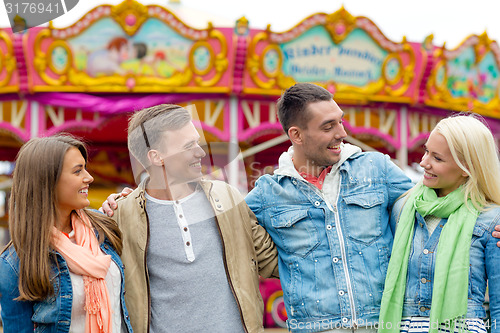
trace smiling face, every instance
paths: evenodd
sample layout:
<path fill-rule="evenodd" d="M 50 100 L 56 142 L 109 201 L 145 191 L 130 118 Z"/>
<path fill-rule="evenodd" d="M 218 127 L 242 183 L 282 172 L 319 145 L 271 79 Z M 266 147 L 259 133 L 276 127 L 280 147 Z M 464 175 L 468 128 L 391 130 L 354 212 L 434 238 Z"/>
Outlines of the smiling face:
<path fill-rule="evenodd" d="M 94 179 L 86 170 L 86 163 L 84 158 L 78 149 L 73 147 L 73 148 L 68 149 L 64 157 L 63 165 L 59 179 L 56 185 L 56 200 L 59 213 L 59 216 L 63 219 L 69 218 L 71 211 L 85 208 L 90 204 L 88 197 L 88 191 L 90 183 L 92 183 Z"/>
<path fill-rule="evenodd" d="M 466 181 L 467 175 L 458 165 L 455 161 L 452 155 L 445 137 L 439 133 L 432 131 L 425 145 L 425 153 L 419 165 L 424 168 L 424 173 L 423 184 L 428 187 L 436 190 L 438 196 L 445 196 L 455 190 Z"/>
<path fill-rule="evenodd" d="M 302 137 L 303 147 L 302 151 L 305 157 L 306 163 L 317 166 L 327 167 L 337 163 L 340 159 L 341 148 L 340 144 L 347 135 L 343 125 L 343 112 L 333 100 L 310 103 L 307 109 L 309 120 L 305 129 L 300 129 Z"/>
<path fill-rule="evenodd" d="M 182 184 L 196 181 L 202 177 L 202 173 L 201 160 L 206 154 L 199 144 L 200 140 L 200 135 L 191 121 L 188 124 L 177 130 L 167 131 L 163 134 L 164 138 L 163 143 L 159 150 L 161 158 L 163 159 L 167 175 L 168 181 L 170 185 Z"/>

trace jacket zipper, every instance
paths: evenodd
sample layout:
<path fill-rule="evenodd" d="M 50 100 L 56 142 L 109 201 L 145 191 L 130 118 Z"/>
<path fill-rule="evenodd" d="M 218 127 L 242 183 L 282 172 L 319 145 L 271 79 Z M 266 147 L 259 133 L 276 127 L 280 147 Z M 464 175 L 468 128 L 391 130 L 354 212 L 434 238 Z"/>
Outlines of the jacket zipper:
<path fill-rule="evenodd" d="M 349 301 L 351 309 L 352 317 L 352 327 L 354 328 L 357 322 L 356 311 L 355 307 L 353 291 L 350 278 L 349 270 L 347 264 L 347 257 L 345 249 L 345 245 L 343 235 L 340 224 L 340 220 L 338 212 L 338 202 L 340 194 L 341 178 L 339 174 L 339 182 L 337 194 L 336 206 L 332 209 L 328 203 L 330 209 L 334 212 L 335 218 L 335 222 L 337 233 L 339 239 L 342 259 L 343 267 L 346 279 L 346 285 L 347 285 Z"/>
<path fill-rule="evenodd" d="M 348 290 L 348 294 L 349 300 L 352 316 L 352 326 L 355 327 L 357 320 L 355 305 L 350 276 L 347 264 L 347 257 L 345 249 L 345 245 L 342 231 L 339 222 L 340 220 L 338 212 L 338 202 L 340 193 L 341 181 L 341 177 L 339 177 L 339 181 L 335 208 L 332 207 L 321 191 L 320 191 L 313 185 L 308 182 L 306 182 L 323 200 L 326 204 L 329 209 L 334 213 L 335 217 L 335 224 L 338 238 L 340 243 L 340 246 L 343 268 L 346 280 L 346 285 Z"/>
<path fill-rule="evenodd" d="M 148 333 L 150 332 L 151 309 L 151 305 L 150 286 L 149 277 L 147 267 L 147 251 L 149 243 L 150 233 L 149 219 L 147 214 L 145 204 L 146 206 L 146 201 L 144 197 L 142 192 L 140 198 L 141 202 L 141 206 L 143 206 L 143 210 L 145 215 L 146 215 L 147 227 L 147 234 L 145 250 L 144 259 L 145 274 L 147 286 L 148 309 L 147 330 Z"/>
<path fill-rule="evenodd" d="M 227 265 L 225 250 L 225 245 L 224 241 L 220 227 L 219 222 L 217 217 L 215 217 L 216 223 L 220 237 L 222 246 L 223 261 L 227 279 L 232 292 L 238 307 L 242 324 L 245 332 L 248 333 L 248 330 L 244 321 L 241 306 L 234 289 L 230 276 Z"/>

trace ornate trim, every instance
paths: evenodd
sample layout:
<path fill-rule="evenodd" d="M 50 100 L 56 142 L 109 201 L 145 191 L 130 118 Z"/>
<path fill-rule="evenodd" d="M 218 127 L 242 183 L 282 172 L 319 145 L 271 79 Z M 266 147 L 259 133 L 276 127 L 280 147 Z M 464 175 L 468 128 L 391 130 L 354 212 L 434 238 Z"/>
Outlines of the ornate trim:
<path fill-rule="evenodd" d="M 450 83 L 450 70 L 448 66 L 448 62 L 453 60 L 460 56 L 467 49 L 472 47 L 474 54 L 474 60 L 471 66 L 478 66 L 487 54 L 491 53 L 493 57 L 498 71 L 500 72 L 500 49 L 497 43 L 489 38 L 486 32 L 481 35 L 472 35 L 467 38 L 457 47 L 451 50 L 447 50 L 445 44 L 434 51 L 435 65 L 433 67 L 426 86 L 426 93 L 425 104 L 431 106 L 440 108 L 460 111 L 469 110 L 473 110 L 487 116 L 500 118 L 500 77 L 496 81 L 496 87 L 492 97 L 486 102 L 482 102 L 479 98 L 478 93 L 482 91 L 482 85 L 469 82 L 463 82 L 470 86 L 467 96 L 454 97 L 448 87 Z"/>
<path fill-rule="evenodd" d="M 16 70 L 17 62 L 14 53 L 13 42 L 10 35 L 4 30 L 0 30 L 0 42 L 4 42 L 7 51 L 4 55 L 4 52 L 0 52 L 0 75 L 5 72 L 5 76 L 0 82 L 0 92 L 6 93 L 19 91 L 19 86 L 10 86 L 9 84 L 11 80 L 13 74 Z"/>
<path fill-rule="evenodd" d="M 35 70 L 46 85 L 38 85 L 33 87 L 32 91 L 117 92 L 142 92 L 146 91 L 165 92 L 175 91 L 180 92 L 189 92 L 198 86 L 198 92 L 229 92 L 230 87 L 214 87 L 221 79 L 226 72 L 228 65 L 227 53 L 228 48 L 226 38 L 223 33 L 214 29 L 210 22 L 206 30 L 200 30 L 190 27 L 182 22 L 179 18 L 165 8 L 155 5 L 145 6 L 134 0 L 126 0 L 115 6 L 106 5 L 95 8 L 88 13 L 78 22 L 67 28 L 57 29 L 50 24 L 48 29 L 41 30 L 35 38 L 34 47 L 34 64 Z M 88 28 L 99 20 L 109 17 L 117 22 L 128 36 L 134 36 L 148 19 L 153 18 L 160 20 L 177 34 L 191 41 L 189 45 L 188 61 L 186 67 L 173 69 L 173 73 L 167 77 L 134 73 L 121 74 L 115 73 L 97 77 L 91 76 L 85 71 L 75 67 L 74 55 L 67 39 L 76 37 L 84 33 Z M 51 55 L 53 50 L 61 46 L 68 54 L 68 64 L 63 68 L 59 68 L 52 62 Z M 202 70 L 196 67 L 194 52 L 202 46 L 210 55 L 208 66 Z"/>
<path fill-rule="evenodd" d="M 318 26 L 323 26 L 330 36 L 333 43 L 337 45 L 346 39 L 350 33 L 357 28 L 361 29 L 371 37 L 375 44 L 388 53 L 382 64 L 382 74 L 379 80 L 369 83 L 362 87 L 349 84 L 330 81 L 318 83 L 336 94 L 341 93 L 355 93 L 365 95 L 377 95 L 377 99 L 396 102 L 395 98 L 400 98 L 408 89 L 415 75 L 416 60 L 415 51 L 405 38 L 398 44 L 387 39 L 371 20 L 364 17 L 353 17 L 344 7 L 332 14 L 319 13 L 310 16 L 291 29 L 281 33 L 272 32 L 270 26 L 264 31 L 258 33 L 251 39 L 247 59 L 246 67 L 250 77 L 257 87 L 264 90 L 282 91 L 295 83 L 295 79 L 284 74 L 282 70 L 284 56 L 279 45 L 289 42 L 299 37 L 311 28 Z M 271 49 L 278 54 L 277 61 L 277 70 L 268 73 L 264 65 L 264 58 Z M 386 68 L 391 61 L 395 61 L 399 65 L 397 74 L 393 77 L 389 77 L 386 72 Z M 254 89 L 248 87 L 243 90 L 247 92 Z M 363 97 L 357 96 L 358 100 Z"/>
<path fill-rule="evenodd" d="M 129 36 L 133 36 L 142 25 L 146 21 L 148 17 L 148 12 L 147 7 L 138 2 L 134 0 L 126 0 L 120 4 L 111 8 L 111 16 L 115 21 L 119 23 L 122 28 Z"/>

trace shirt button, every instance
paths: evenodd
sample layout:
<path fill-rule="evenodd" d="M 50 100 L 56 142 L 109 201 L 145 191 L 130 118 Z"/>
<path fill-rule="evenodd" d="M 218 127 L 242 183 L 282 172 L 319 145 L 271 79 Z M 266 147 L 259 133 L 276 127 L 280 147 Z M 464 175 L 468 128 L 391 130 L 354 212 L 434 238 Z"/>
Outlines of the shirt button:
<path fill-rule="evenodd" d="M 345 323 L 347 323 L 349 321 L 348 318 L 344 318 L 346 317 L 342 318 L 342 322 Z"/>
<path fill-rule="evenodd" d="M 177 200 L 174 202 L 177 204 L 179 204 L 179 201 Z"/>
<path fill-rule="evenodd" d="M 336 263 L 340 260 L 336 257 L 335 257 L 331 260 L 335 263 Z"/>
<path fill-rule="evenodd" d="M 313 204 L 317 207 L 320 206 L 321 203 L 318 201 L 317 201 Z"/>
<path fill-rule="evenodd" d="M 181 215 L 180 213 L 179 218 L 181 218 L 182 220 L 183 216 L 182 213 Z"/>
<path fill-rule="evenodd" d="M 424 249 L 423 252 L 424 254 L 428 254 L 429 252 L 429 250 L 428 249 Z"/>
<path fill-rule="evenodd" d="M 422 278 L 421 281 L 423 283 L 425 283 L 429 281 L 425 278 Z"/>
<path fill-rule="evenodd" d="M 331 225 L 327 225 L 326 229 L 329 230 L 333 229 L 332 228 L 332 226 Z"/>
<path fill-rule="evenodd" d="M 219 203 L 217 206 L 217 208 L 221 208 L 222 207 Z"/>
<path fill-rule="evenodd" d="M 187 229 L 189 228 L 185 227 L 182 229 L 186 232 L 189 230 Z"/>
<path fill-rule="evenodd" d="M 190 246 L 190 242 L 189 241 L 185 243 L 187 244 L 185 245 Z"/>
<path fill-rule="evenodd" d="M 345 292 L 341 290 L 341 291 L 338 292 L 339 295 L 342 296 L 346 293 Z"/>
<path fill-rule="evenodd" d="M 219 199 L 217 198 L 214 200 L 217 202 L 219 202 Z"/>

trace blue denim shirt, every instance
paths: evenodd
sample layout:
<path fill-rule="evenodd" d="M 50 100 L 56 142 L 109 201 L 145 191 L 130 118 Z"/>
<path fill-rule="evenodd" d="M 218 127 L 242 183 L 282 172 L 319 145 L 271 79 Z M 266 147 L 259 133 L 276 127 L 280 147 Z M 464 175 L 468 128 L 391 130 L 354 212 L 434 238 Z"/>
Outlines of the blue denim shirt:
<path fill-rule="evenodd" d="M 254 189 L 246 197 L 247 203 L 270 235 L 278 248 L 280 277 L 288 319 L 288 327 L 294 332 L 314 332 L 343 327 L 374 325 L 378 319 L 383 288 L 393 240 L 393 234 L 389 225 L 390 209 L 398 197 L 413 185 L 408 177 L 382 153 L 355 153 L 339 166 L 340 182 L 337 201 L 332 204 L 326 201 L 322 191 L 302 179 L 280 175 L 266 175 L 259 178 Z"/>
<path fill-rule="evenodd" d="M 491 326 L 493 332 L 500 332 L 500 249 L 496 244 L 499 240 L 491 236 L 495 226 L 500 223 L 500 206 L 494 206 L 494 208 L 481 213 L 476 221 L 471 242 L 467 318 L 485 318 L 486 314 L 483 306 L 488 279 L 489 286 Z M 415 220 L 413 241 L 409 261 L 403 312 L 403 316 L 430 316 L 430 310 L 432 298 L 434 271 L 436 256 L 436 251 L 439 239 L 443 226 L 447 223 L 447 219 L 443 219 L 430 236 L 423 217 L 417 212 Z M 399 216 L 401 210 L 406 200 L 403 198 L 398 200 L 391 215 L 391 225 L 394 226 Z"/>
<path fill-rule="evenodd" d="M 19 295 L 18 285 L 19 259 L 12 245 L 0 255 L 0 293 L 1 315 L 5 332 L 14 332 L 18 333 L 31 332 L 44 332 L 65 333 L 69 331 L 71 321 L 72 301 L 72 286 L 68 267 L 62 255 L 54 251 L 57 262 L 53 262 L 51 266 L 52 271 L 51 278 L 54 287 L 55 293 L 42 301 L 14 301 Z M 121 287 L 121 305 L 123 320 L 127 332 L 132 333 L 128 312 L 125 305 L 124 296 L 124 267 L 119 256 L 107 240 L 101 244 L 101 250 L 112 258 L 120 270 L 122 282 Z"/>

